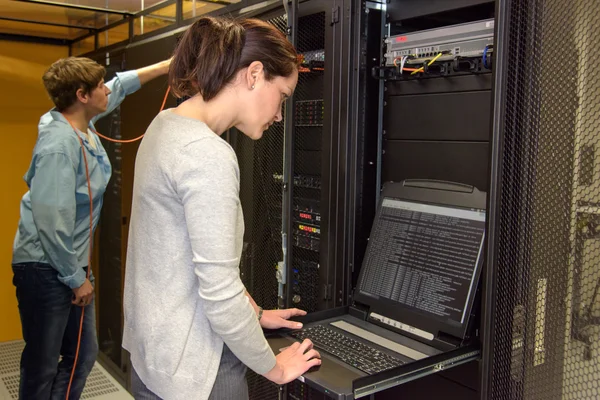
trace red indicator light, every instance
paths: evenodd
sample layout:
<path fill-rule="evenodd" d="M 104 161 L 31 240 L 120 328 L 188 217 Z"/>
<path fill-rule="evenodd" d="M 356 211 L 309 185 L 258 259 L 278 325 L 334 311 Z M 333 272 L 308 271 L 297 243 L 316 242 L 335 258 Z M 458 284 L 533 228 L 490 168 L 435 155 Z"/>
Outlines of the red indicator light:
<path fill-rule="evenodd" d="M 405 42 L 407 41 L 407 37 L 405 36 L 400 36 L 396 38 L 396 42 Z"/>

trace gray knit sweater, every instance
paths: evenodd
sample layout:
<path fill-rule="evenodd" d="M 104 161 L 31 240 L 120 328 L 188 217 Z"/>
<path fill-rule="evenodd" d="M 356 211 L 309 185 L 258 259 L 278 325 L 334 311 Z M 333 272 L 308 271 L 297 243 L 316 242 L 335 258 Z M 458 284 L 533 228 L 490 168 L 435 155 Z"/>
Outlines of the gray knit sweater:
<path fill-rule="evenodd" d="M 260 375 L 275 367 L 275 357 L 267 343 L 239 275 L 239 268 L 244 228 L 242 210 L 239 198 L 239 168 L 234 150 L 202 122 L 177 115 L 166 109 L 156 117 L 149 127 L 137 153 L 131 219 L 128 241 L 124 301 L 125 322 L 123 347 L 129 351 L 134 368 L 148 388 L 163 399 L 207 399 L 214 383 L 224 342 L 242 362 Z"/>

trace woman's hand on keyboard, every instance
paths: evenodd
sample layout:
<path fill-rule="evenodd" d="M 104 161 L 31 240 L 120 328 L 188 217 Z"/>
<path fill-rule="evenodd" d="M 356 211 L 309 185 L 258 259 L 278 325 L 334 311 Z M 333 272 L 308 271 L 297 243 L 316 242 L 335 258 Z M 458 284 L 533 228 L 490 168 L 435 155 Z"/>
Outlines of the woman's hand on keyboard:
<path fill-rule="evenodd" d="M 313 344 L 309 339 L 305 339 L 302 343 L 296 342 L 289 346 L 276 356 L 276 363 L 275 367 L 264 375 L 268 379 L 277 384 L 286 384 L 296 379 L 311 368 L 321 364 L 320 354 L 313 348 Z"/>

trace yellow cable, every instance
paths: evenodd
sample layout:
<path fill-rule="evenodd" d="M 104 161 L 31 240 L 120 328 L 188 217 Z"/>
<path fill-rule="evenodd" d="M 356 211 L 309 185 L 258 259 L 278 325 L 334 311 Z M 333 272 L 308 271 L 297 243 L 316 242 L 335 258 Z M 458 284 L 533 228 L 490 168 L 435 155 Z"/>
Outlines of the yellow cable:
<path fill-rule="evenodd" d="M 438 53 L 427 65 L 429 66 L 435 62 L 438 58 L 442 56 L 442 53 Z M 423 72 L 423 67 L 422 67 L 417 70 L 411 73 L 411 75 L 413 75 L 419 72 Z"/>
<path fill-rule="evenodd" d="M 442 53 L 439 53 L 438 55 L 431 60 L 428 64 L 428 66 L 432 64 L 434 62 L 440 57 L 442 56 Z"/>

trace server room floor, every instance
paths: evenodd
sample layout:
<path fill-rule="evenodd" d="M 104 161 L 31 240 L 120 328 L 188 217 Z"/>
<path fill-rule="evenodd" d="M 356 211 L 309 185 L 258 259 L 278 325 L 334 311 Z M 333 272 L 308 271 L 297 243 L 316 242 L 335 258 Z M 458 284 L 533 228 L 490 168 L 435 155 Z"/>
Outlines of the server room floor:
<path fill-rule="evenodd" d="M 19 366 L 20 356 L 24 346 L 24 341 L 13 341 L 9 342 L 0 343 L 0 400 L 14 400 L 18 399 L 19 376 Z M 88 379 L 83 393 L 81 399 L 107 400 L 129 400 L 133 398 L 117 381 L 113 379 L 103 367 L 96 363 Z"/>

